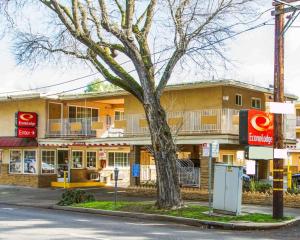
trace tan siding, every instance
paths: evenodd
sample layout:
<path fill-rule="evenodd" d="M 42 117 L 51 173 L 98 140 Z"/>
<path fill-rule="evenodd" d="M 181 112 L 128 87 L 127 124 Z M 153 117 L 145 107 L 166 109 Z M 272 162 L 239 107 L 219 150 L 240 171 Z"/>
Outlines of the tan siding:
<path fill-rule="evenodd" d="M 42 99 L 37 99 L 35 100 L 24 100 L 20 101 L 4 102 L 0 103 L 0 124 L 1 128 L 0 132 L 0 136 L 15 136 L 15 113 L 18 111 L 32 112 L 36 112 L 38 115 L 38 137 L 41 138 L 45 136 L 46 122 L 46 101 Z"/>
<path fill-rule="evenodd" d="M 261 106 L 263 111 L 265 108 L 265 103 L 266 97 L 264 93 L 247 89 L 246 89 L 235 87 L 229 86 L 231 87 L 225 86 L 223 88 L 223 96 L 227 96 L 229 97 L 228 101 L 224 100 L 223 101 L 223 108 L 243 109 L 251 109 L 251 98 L 260 98 L 261 100 Z M 236 94 L 238 94 L 242 96 L 242 106 L 239 106 L 235 104 L 235 98 Z"/>
<path fill-rule="evenodd" d="M 163 94 L 161 101 L 163 106 L 166 110 L 170 112 L 183 111 L 193 111 L 203 109 L 221 108 L 222 104 L 222 94 L 221 87 L 210 87 L 208 88 L 202 88 L 185 90 L 173 91 L 168 91 Z M 135 97 L 129 95 L 125 97 L 125 114 L 145 113 L 142 106 Z"/>

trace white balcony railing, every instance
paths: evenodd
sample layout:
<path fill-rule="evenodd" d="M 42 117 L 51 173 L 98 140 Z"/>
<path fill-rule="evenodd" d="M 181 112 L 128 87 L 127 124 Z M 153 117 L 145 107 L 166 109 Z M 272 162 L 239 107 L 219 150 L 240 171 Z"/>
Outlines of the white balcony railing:
<path fill-rule="evenodd" d="M 296 126 L 300 126 L 300 116 L 297 116 L 296 119 Z"/>
<path fill-rule="evenodd" d="M 174 133 L 183 134 L 200 134 L 204 133 L 215 134 L 238 134 L 239 129 L 238 120 L 238 115 L 239 111 L 232 109 L 209 109 L 207 110 L 188 111 L 174 112 L 168 112 L 167 117 L 169 125 Z M 145 115 L 143 114 L 133 114 L 129 115 L 125 115 L 127 126 L 125 133 L 127 135 L 140 135 L 149 134 L 149 131 Z"/>
<path fill-rule="evenodd" d="M 104 117 L 99 118 L 74 118 L 52 119 L 48 120 L 46 133 L 47 137 L 95 137 L 99 138 L 112 137 L 122 137 L 124 130 L 120 128 L 118 129 L 114 127 L 114 122 L 112 122 L 110 118 Z"/>
<path fill-rule="evenodd" d="M 47 122 L 47 137 L 55 137 L 74 136 L 81 137 L 81 136 L 102 138 L 111 137 L 121 137 L 126 136 L 130 137 L 137 136 L 149 136 L 149 128 L 144 114 L 125 114 L 124 119 L 111 122 L 110 118 L 105 117 L 97 118 L 64 119 L 52 119 Z M 205 110 L 169 112 L 168 111 L 167 116 L 168 123 L 173 133 L 173 134 L 184 135 L 211 134 L 226 134 L 239 135 L 239 111 L 234 109 L 207 109 Z M 284 133 L 286 139 L 296 139 L 296 117 L 287 115 L 284 121 Z"/>

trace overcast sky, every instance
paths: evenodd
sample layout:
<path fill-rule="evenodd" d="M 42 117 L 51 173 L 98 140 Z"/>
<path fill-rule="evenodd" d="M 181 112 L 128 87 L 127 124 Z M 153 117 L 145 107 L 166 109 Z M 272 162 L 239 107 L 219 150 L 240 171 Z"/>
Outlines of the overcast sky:
<path fill-rule="evenodd" d="M 227 70 L 220 68 L 216 74 L 213 74 L 215 79 L 221 78 L 232 79 L 256 84 L 266 86 L 273 83 L 274 41 L 274 26 L 267 25 L 258 29 L 247 32 L 240 35 L 233 40 L 227 40 L 227 56 L 234 64 Z M 17 66 L 13 55 L 11 51 L 12 42 L 9 38 L 5 38 L 0 41 L 0 80 L 1 78 L 0 92 L 4 92 L 14 90 L 21 90 L 45 86 L 51 84 L 58 83 L 90 74 L 95 71 L 85 66 L 79 65 L 61 69 L 56 66 L 42 66 L 33 71 L 23 66 Z M 300 28 L 290 28 L 286 35 L 285 46 L 285 85 L 288 92 L 300 96 L 300 84 L 298 80 L 300 73 L 300 60 L 298 59 L 300 51 Z M 195 81 L 208 80 L 202 75 L 196 72 L 188 71 L 182 73 L 180 79 L 176 76 L 172 76 L 172 83 L 182 81 L 182 77 L 187 81 Z M 72 83 L 49 89 L 43 90 L 54 92 L 83 86 L 95 78 L 94 77 L 85 78 Z M 274 22 L 271 18 L 269 11 L 260 22 L 266 19 L 270 19 L 270 23 Z M 271 1 L 266 5 L 263 11 L 271 7 Z M 299 18 L 293 25 L 300 26 Z"/>

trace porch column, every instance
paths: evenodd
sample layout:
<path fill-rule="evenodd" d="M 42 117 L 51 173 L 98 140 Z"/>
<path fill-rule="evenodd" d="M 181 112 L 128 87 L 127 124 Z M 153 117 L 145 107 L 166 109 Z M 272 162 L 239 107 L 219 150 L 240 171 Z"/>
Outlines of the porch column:
<path fill-rule="evenodd" d="M 132 174 L 133 164 L 140 164 L 140 158 L 141 146 L 140 146 L 134 145 L 136 146 L 131 146 L 130 157 L 130 186 L 136 186 L 140 185 L 140 177 L 133 177 Z"/>

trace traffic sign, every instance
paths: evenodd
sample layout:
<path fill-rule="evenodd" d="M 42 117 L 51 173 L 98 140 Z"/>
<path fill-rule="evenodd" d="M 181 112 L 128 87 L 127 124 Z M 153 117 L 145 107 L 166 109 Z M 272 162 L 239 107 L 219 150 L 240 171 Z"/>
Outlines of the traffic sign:
<path fill-rule="evenodd" d="M 210 155 L 210 145 L 205 143 L 204 145 L 203 143 L 203 154 L 201 154 L 205 157 L 209 157 Z"/>
<path fill-rule="evenodd" d="M 211 151 L 212 157 L 216 158 L 219 157 L 219 143 L 215 141 L 215 143 L 214 141 L 211 145 L 212 149 Z"/>

